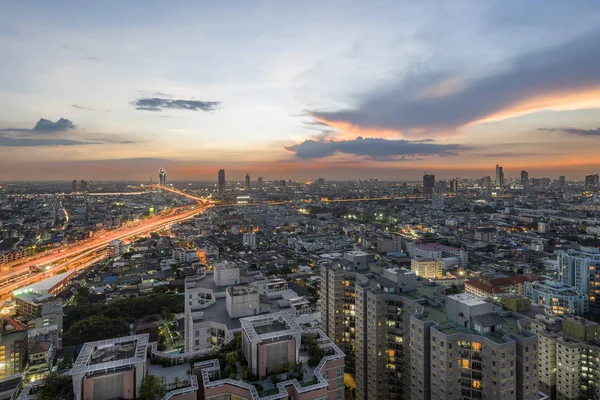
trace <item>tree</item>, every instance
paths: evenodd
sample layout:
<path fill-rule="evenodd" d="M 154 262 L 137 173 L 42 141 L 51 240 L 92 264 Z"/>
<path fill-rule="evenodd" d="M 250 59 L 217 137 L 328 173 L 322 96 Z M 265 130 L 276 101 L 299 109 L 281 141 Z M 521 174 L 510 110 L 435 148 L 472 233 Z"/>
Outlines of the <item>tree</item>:
<path fill-rule="evenodd" d="M 163 385 L 160 380 L 155 376 L 151 375 L 147 375 L 143 379 L 141 384 L 139 396 L 139 400 L 159 400 L 165 395 L 166 391 Z"/>
<path fill-rule="evenodd" d="M 60 400 L 68 397 L 68 396 L 72 390 L 72 380 L 70 375 L 59 375 L 55 373 L 50 373 L 44 380 L 44 385 L 36 392 L 35 397 L 36 400 Z"/>
<path fill-rule="evenodd" d="M 125 320 L 121 318 L 113 318 L 102 316 L 92 316 L 79 321 L 75 323 L 67 330 L 63 336 L 63 341 L 65 345 L 72 345 L 122 336 L 129 334 L 129 327 Z"/>
<path fill-rule="evenodd" d="M 226 361 L 228 365 L 234 365 L 238 360 L 238 355 L 237 351 L 233 351 L 226 353 Z"/>

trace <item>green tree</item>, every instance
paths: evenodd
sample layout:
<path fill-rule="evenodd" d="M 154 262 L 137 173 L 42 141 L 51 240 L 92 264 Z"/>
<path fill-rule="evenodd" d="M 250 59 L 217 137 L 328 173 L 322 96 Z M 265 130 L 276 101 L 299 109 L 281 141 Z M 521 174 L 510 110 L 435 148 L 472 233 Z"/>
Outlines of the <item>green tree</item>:
<path fill-rule="evenodd" d="M 236 351 L 231 351 L 226 354 L 226 361 L 228 365 L 234 365 L 238 360 L 238 352 Z"/>
<path fill-rule="evenodd" d="M 91 316 L 79 321 L 75 323 L 67 330 L 63 336 L 63 341 L 65 345 L 74 345 L 87 342 L 100 340 L 127 335 L 129 332 L 129 327 L 125 320 L 121 318 L 112 318 L 100 315 L 101 316 Z"/>
<path fill-rule="evenodd" d="M 36 400 L 60 400 L 69 397 L 68 395 L 72 393 L 72 380 L 70 375 L 59 375 L 55 373 L 50 373 L 44 380 L 44 385 L 36 392 L 35 397 Z"/>
<path fill-rule="evenodd" d="M 147 375 L 143 379 L 141 385 L 139 395 L 139 400 L 159 400 L 165 395 L 166 391 L 163 385 L 160 380 L 155 376 L 151 375 Z"/>

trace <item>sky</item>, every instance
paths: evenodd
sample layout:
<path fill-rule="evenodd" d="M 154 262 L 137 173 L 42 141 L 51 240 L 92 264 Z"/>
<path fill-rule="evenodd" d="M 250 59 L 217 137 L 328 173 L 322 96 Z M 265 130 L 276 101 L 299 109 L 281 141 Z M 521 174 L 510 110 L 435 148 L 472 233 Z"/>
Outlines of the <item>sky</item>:
<path fill-rule="evenodd" d="M 518 177 L 524 168 L 531 176 L 583 180 L 583 175 L 600 170 L 600 1 L 575 0 L 329 1 L 131 1 L 24 0 L 1 3 L 0 21 L 0 180 L 156 180 L 159 168 L 166 168 L 168 181 L 217 180 L 217 170 L 225 168 L 228 180 L 241 180 L 248 173 L 254 179 L 313 179 L 350 180 L 377 177 L 382 180 L 413 180 L 428 170 L 440 178 L 493 176 L 496 163 L 502 165 L 507 177 Z"/>

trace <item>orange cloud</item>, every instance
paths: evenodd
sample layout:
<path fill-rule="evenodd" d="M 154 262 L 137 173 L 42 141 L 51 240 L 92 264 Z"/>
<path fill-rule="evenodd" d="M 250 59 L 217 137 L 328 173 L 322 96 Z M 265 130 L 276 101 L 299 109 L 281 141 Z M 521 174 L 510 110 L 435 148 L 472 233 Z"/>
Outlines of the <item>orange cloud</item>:
<path fill-rule="evenodd" d="M 466 125 L 473 125 L 481 123 L 497 121 L 520 116 L 544 110 L 553 110 L 560 111 L 596 108 L 600 108 L 600 89 L 595 88 L 590 90 L 567 92 L 559 92 L 535 96 L 532 97 L 515 104 L 508 108 L 499 111 L 478 120 L 472 122 Z"/>

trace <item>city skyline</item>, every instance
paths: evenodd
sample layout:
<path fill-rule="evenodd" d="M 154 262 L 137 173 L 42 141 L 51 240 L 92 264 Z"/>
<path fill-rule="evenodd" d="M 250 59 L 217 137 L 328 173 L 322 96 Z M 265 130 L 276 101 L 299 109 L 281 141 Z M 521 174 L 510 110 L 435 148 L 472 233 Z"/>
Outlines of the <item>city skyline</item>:
<path fill-rule="evenodd" d="M 72 180 L 75 175 L 91 180 L 148 180 L 160 166 L 169 172 L 169 181 L 216 180 L 218 169 L 226 169 L 228 180 L 243 181 L 246 174 L 266 179 L 347 180 L 375 178 L 382 180 L 421 180 L 424 170 L 435 174 L 437 179 L 494 177 L 494 165 L 502 165 L 507 181 L 526 170 L 532 178 L 579 180 L 600 170 L 593 147 L 599 135 L 600 50 L 595 45 L 600 37 L 600 6 L 594 3 L 532 2 L 391 2 L 365 3 L 309 2 L 287 5 L 276 2 L 231 2 L 207 5 L 184 2 L 173 8 L 164 2 L 109 2 L 87 4 L 33 1 L 7 4 L 0 18 L 0 50 L 6 57 L 0 76 L 0 181 L 29 180 Z"/>

